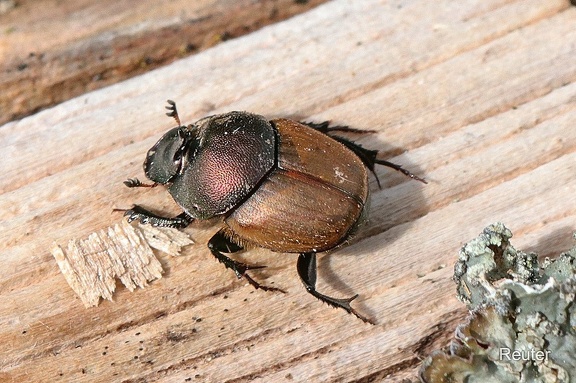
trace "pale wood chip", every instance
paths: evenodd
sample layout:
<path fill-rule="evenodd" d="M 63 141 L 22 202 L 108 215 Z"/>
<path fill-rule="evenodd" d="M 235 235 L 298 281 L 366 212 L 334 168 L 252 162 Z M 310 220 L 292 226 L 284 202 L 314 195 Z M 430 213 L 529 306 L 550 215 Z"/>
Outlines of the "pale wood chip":
<path fill-rule="evenodd" d="M 178 256 L 182 248 L 194 242 L 184 233 L 172 228 L 157 228 L 140 224 L 135 227 L 123 220 L 121 223 L 95 233 L 90 234 L 87 239 L 74 239 L 70 240 L 65 251 L 59 244 L 54 244 L 51 251 L 68 283 L 80 298 L 86 307 L 97 306 L 101 298 L 111 300 L 116 287 L 116 279 L 119 279 L 128 290 L 133 291 L 138 287 L 143 288 L 147 286 L 149 282 L 161 278 L 163 271 L 162 266 L 151 249 L 156 249 L 172 256 Z"/>

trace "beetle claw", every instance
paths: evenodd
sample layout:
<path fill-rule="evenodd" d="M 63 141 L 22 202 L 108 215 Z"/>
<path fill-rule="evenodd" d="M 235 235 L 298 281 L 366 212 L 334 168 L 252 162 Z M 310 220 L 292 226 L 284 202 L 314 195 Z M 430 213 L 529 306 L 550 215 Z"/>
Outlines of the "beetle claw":
<path fill-rule="evenodd" d="M 265 265 L 252 265 L 244 264 L 245 270 L 251 270 L 262 269 L 268 267 Z"/>
<path fill-rule="evenodd" d="M 350 314 L 355 316 L 364 322 L 370 324 L 375 325 L 376 323 L 361 314 L 353 308 L 351 307 L 350 303 L 358 297 L 358 293 L 349 298 L 335 298 L 327 296 L 316 291 L 312 291 L 308 290 L 309 294 L 310 293 L 320 300 L 324 302 L 330 306 L 334 308 L 341 308 Z"/>
<path fill-rule="evenodd" d="M 247 274 L 243 274 L 243 277 L 256 289 L 260 289 L 264 291 L 277 291 L 285 294 L 288 293 L 284 290 L 279 288 L 263 285 L 257 282 L 253 279 Z"/>
<path fill-rule="evenodd" d="M 375 325 L 375 323 L 366 317 L 360 314 L 360 313 L 350 306 L 350 303 L 358 297 L 358 294 L 356 294 L 349 298 L 344 299 L 330 298 L 330 300 L 325 300 L 325 302 L 333 307 L 338 308 L 342 308 L 349 313 L 354 315 L 358 318 L 362 320 L 363 322 Z M 338 304 L 332 304 L 336 302 Z"/>
<path fill-rule="evenodd" d="M 403 168 L 399 165 L 385 160 L 375 159 L 375 163 L 389 167 L 395 170 L 400 172 L 405 175 L 413 179 L 421 182 L 425 184 L 429 183 L 424 179 L 420 177 L 419 177 L 407 170 Z"/>

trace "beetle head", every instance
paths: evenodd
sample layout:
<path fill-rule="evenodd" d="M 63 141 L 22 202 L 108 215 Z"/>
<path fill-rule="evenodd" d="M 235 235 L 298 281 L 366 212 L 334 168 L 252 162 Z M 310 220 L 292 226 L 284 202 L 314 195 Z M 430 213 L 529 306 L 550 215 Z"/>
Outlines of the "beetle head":
<path fill-rule="evenodd" d="M 178 174 L 185 164 L 186 156 L 190 149 L 196 146 L 195 133 L 195 129 L 189 129 L 183 126 L 179 126 L 170 130 L 162 136 L 158 142 L 148 151 L 144 165 L 144 170 L 147 177 L 152 181 L 161 184 L 166 184 L 172 181 L 174 177 Z"/>

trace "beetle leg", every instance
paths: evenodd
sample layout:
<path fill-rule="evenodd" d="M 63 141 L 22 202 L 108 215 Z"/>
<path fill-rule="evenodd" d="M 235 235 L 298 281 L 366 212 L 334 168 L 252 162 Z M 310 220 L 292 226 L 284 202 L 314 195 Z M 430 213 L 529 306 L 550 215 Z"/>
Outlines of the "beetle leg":
<path fill-rule="evenodd" d="M 427 184 L 426 180 L 422 178 L 417 176 L 409 171 L 403 168 L 399 165 L 385 160 L 377 159 L 376 158 L 375 163 L 392 168 L 393 169 L 400 172 L 405 175 L 413 179 L 421 182 L 425 184 Z"/>
<path fill-rule="evenodd" d="M 309 293 L 330 306 L 343 309 L 349 313 L 354 315 L 366 323 L 375 324 L 367 318 L 363 316 L 350 306 L 351 302 L 359 296 L 357 294 L 347 299 L 340 299 L 327 296 L 316 291 L 315 287 L 316 283 L 317 268 L 316 263 L 316 253 L 311 252 L 309 253 L 300 253 L 297 263 L 297 271 L 308 293 Z"/>
<path fill-rule="evenodd" d="M 259 284 L 246 273 L 249 269 L 250 270 L 263 268 L 267 266 L 259 266 L 251 265 L 236 261 L 223 254 L 224 253 L 235 253 L 243 250 L 243 247 L 233 242 L 228 238 L 226 236 L 223 231 L 219 231 L 208 241 L 208 247 L 219 262 L 223 263 L 225 267 L 231 269 L 236 275 L 238 279 L 245 278 L 254 288 L 266 291 L 279 291 L 285 293 L 284 290 Z"/>
<path fill-rule="evenodd" d="M 331 136 L 330 137 L 343 144 L 349 149 L 353 151 L 361 160 L 367 168 L 369 170 L 373 173 L 377 181 L 379 188 L 381 187 L 380 182 L 374 170 L 376 164 L 384 165 L 402 173 L 403 174 L 413 179 L 421 182 L 427 184 L 427 181 L 419 177 L 397 164 L 385 160 L 377 159 L 378 150 L 373 150 L 367 149 L 356 143 L 340 136 Z"/>
<path fill-rule="evenodd" d="M 351 128 L 347 126 L 339 126 L 341 125 L 329 127 L 330 121 L 325 121 L 320 123 L 308 122 L 300 122 L 303 124 L 328 135 L 328 132 L 333 131 L 339 131 L 364 134 L 373 133 L 377 132 L 374 130 L 368 130 Z"/>
<path fill-rule="evenodd" d="M 329 121 L 325 121 L 320 123 L 306 122 L 301 122 L 301 123 L 327 135 L 337 141 L 345 145 L 349 149 L 353 151 L 362 161 L 367 168 L 373 173 L 380 189 L 381 185 L 379 179 L 374 170 L 376 164 L 384 165 L 402 173 L 411 178 L 426 184 L 428 182 L 408 171 L 399 165 L 388 161 L 377 159 L 378 151 L 367 149 L 356 143 L 343 137 L 328 134 L 331 131 L 338 131 L 356 133 L 374 133 L 377 131 L 371 130 L 364 130 L 352 128 L 345 126 L 337 126 L 329 127 Z"/>
<path fill-rule="evenodd" d="M 179 228 L 183 228 L 189 225 L 194 219 L 184 212 L 175 217 L 165 217 L 159 216 L 145 209 L 138 205 L 134 205 L 131 209 L 126 210 L 124 214 L 129 222 L 139 219 L 142 224 L 149 224 L 153 226 Z"/>

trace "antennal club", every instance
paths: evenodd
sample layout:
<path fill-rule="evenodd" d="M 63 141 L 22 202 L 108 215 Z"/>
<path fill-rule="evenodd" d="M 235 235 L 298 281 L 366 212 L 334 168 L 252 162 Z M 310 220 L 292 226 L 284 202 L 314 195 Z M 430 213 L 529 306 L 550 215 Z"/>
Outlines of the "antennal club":
<path fill-rule="evenodd" d="M 169 105 L 165 107 L 168 111 L 169 109 L 171 111 L 165 114 L 168 116 L 174 118 L 178 125 L 179 126 L 181 126 L 181 122 L 177 111 L 176 104 L 175 102 L 171 100 L 167 100 L 167 101 Z"/>

